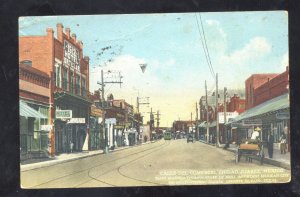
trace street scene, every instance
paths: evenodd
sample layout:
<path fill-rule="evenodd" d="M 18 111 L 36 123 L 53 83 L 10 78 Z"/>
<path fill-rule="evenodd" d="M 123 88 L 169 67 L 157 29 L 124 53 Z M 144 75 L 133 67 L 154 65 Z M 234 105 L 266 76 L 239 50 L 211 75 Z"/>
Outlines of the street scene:
<path fill-rule="evenodd" d="M 288 47 L 288 14 L 284 11 L 265 11 L 261 12 L 185 13 L 57 16 L 23 17 L 19 18 L 19 82 L 20 134 L 20 184 L 22 188 L 68 188 L 189 185 L 248 184 L 288 183 L 291 177 L 290 158 L 290 131 L 289 72 Z"/>

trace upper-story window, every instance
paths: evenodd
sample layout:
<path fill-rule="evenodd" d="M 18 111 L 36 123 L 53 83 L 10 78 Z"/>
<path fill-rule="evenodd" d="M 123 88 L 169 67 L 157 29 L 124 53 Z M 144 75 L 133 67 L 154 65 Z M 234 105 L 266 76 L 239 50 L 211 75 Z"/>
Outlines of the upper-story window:
<path fill-rule="evenodd" d="M 75 94 L 80 95 L 80 77 L 77 73 L 76 75 L 76 79 L 75 77 L 76 82 L 75 89 Z"/>
<path fill-rule="evenodd" d="M 70 71 L 70 92 L 73 93 L 74 93 L 74 72 L 72 71 Z"/>
<path fill-rule="evenodd" d="M 68 86 L 69 84 L 68 85 L 69 80 L 68 77 L 69 79 L 68 70 L 68 69 L 64 67 L 63 68 L 63 89 L 67 91 L 68 90 Z"/>
<path fill-rule="evenodd" d="M 76 70 L 80 71 L 79 56 L 79 50 L 73 45 L 67 41 L 65 39 L 64 44 L 64 65 Z"/>
<path fill-rule="evenodd" d="M 59 63 L 55 63 L 55 67 L 54 78 L 56 87 L 61 87 L 61 65 Z"/>
<path fill-rule="evenodd" d="M 82 85 L 81 88 L 82 86 L 81 92 L 83 97 L 84 96 L 85 98 L 86 94 L 86 79 L 83 75 L 82 78 Z"/>

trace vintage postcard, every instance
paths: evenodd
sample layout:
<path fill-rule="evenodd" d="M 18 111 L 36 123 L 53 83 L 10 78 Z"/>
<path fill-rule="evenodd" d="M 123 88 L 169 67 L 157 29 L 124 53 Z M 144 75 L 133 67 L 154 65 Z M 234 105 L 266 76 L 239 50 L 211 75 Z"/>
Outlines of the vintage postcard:
<path fill-rule="evenodd" d="M 287 183 L 291 180 L 290 137 L 289 68 L 288 29 L 288 11 L 252 11 L 250 12 L 232 12 L 141 14 L 51 16 L 19 17 L 19 75 L 20 139 L 20 183 L 22 188 L 66 188 L 193 185 L 257 184 L 278 183 Z"/>

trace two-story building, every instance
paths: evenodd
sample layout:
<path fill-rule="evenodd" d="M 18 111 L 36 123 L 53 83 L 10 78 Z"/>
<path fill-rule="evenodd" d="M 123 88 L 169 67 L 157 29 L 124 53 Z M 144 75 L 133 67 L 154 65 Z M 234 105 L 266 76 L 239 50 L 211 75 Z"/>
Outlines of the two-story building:
<path fill-rule="evenodd" d="M 74 146 L 74 151 L 88 150 L 89 134 L 89 112 L 91 103 L 89 97 L 89 58 L 83 55 L 83 43 L 76 40 L 76 34 L 70 34 L 71 30 L 67 28 L 63 32 L 63 25 L 58 22 L 56 36 L 55 38 L 53 28 L 47 28 L 47 34 L 39 36 L 21 36 L 19 39 L 19 57 L 20 61 L 32 61 L 32 67 L 45 73 L 50 76 L 50 94 L 49 99 L 50 111 L 49 122 L 53 127 L 50 132 L 50 147 L 49 151 L 51 155 L 56 153 L 69 152 L 71 142 Z"/>

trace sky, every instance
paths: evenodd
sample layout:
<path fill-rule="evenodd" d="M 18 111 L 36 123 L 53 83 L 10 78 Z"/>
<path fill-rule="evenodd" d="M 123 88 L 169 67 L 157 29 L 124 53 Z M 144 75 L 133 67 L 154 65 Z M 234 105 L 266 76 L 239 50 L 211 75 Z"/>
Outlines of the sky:
<path fill-rule="evenodd" d="M 62 23 L 64 27 L 70 27 L 71 33 L 76 33 L 77 39 L 83 42 L 83 54 L 90 57 L 90 92 L 101 88 L 97 83 L 100 79 L 102 69 L 121 72 L 123 85 L 115 84 L 107 84 L 105 88 L 105 95 L 112 93 L 115 99 L 124 99 L 129 103 L 135 106 L 137 97 L 143 98 L 149 97 L 149 105 L 141 105 L 140 110 L 144 116 L 144 123 L 148 120 L 151 107 L 154 112 L 159 110 L 161 114 L 161 121 L 160 126 L 170 126 L 174 120 L 191 120 L 191 111 L 194 119 L 196 111 L 196 102 L 199 102 L 200 97 L 205 95 L 205 82 L 206 80 L 209 94 L 215 90 L 215 73 L 218 73 L 218 83 L 219 89 L 244 89 L 246 79 L 255 73 L 279 73 L 284 72 L 288 63 L 288 13 L 284 11 L 267 11 L 255 12 L 220 12 L 198 13 L 144 14 L 96 15 L 66 16 L 53 16 L 23 17 L 19 18 L 19 35 L 46 35 L 46 28 L 52 27 L 56 33 L 56 23 Z M 213 68 L 213 74 L 206 59 L 208 55 Z M 143 73 L 139 64 L 148 65 Z M 109 81 L 111 76 L 105 73 L 105 80 Z M 205 42 L 209 54 L 204 53 Z M 112 46 L 109 49 L 102 51 L 102 47 Z"/>

